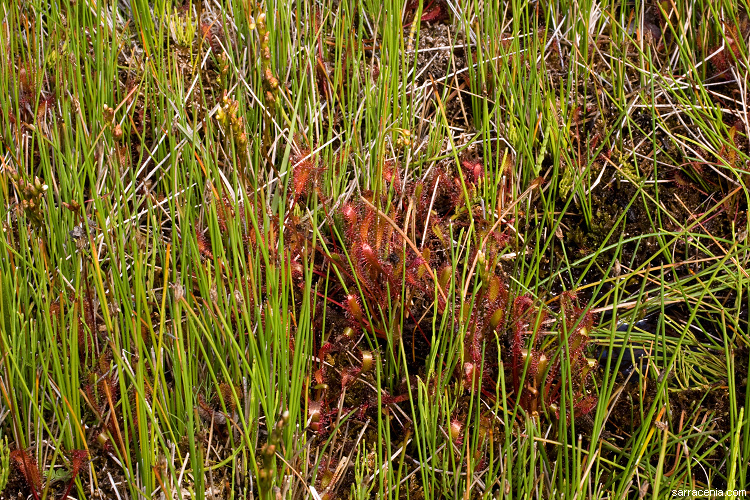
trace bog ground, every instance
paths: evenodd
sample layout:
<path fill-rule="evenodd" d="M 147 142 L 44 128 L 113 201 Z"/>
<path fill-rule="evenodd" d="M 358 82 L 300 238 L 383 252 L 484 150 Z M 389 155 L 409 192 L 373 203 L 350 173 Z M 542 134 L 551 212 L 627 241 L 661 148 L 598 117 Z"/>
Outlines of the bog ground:
<path fill-rule="evenodd" d="M 0 499 L 245 499 L 672 498 L 675 492 L 700 490 L 712 497 L 750 485 L 748 270 L 750 6 L 746 0 L 646 1 L 309 0 L 296 2 L 129 0 L 0 1 Z"/>

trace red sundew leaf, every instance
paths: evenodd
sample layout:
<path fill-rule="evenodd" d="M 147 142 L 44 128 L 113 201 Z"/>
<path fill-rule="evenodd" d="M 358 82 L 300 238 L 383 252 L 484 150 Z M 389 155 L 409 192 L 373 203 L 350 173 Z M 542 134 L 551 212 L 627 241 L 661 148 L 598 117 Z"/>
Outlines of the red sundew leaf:
<path fill-rule="evenodd" d="M 315 371 L 313 375 L 315 380 L 318 385 L 320 385 L 324 383 L 324 373 L 323 369 L 319 369 Z"/>
<path fill-rule="evenodd" d="M 585 397 L 580 401 L 574 405 L 574 417 L 580 417 L 589 413 L 595 408 L 598 401 L 597 397 L 593 395 Z"/>
<path fill-rule="evenodd" d="M 489 304 L 493 304 L 496 300 L 500 299 L 500 295 L 503 288 L 503 286 L 499 277 L 495 275 L 492 275 L 489 281 L 488 293 L 487 297 L 489 302 Z"/>
<path fill-rule="evenodd" d="M 444 0 L 432 0 L 425 3 L 421 16 L 419 20 L 420 24 L 428 23 L 434 23 L 438 21 L 443 21 L 449 19 L 448 9 Z M 406 9 L 408 11 L 416 11 L 418 5 L 418 1 L 413 1 L 407 4 Z M 414 19 L 405 26 L 407 26 L 418 20 Z"/>
<path fill-rule="evenodd" d="M 408 394 L 404 394 L 406 395 L 394 396 L 386 396 L 388 395 L 381 396 L 382 403 L 386 405 L 395 404 L 408 400 L 409 396 Z"/>
<path fill-rule="evenodd" d="M 83 449 L 73 449 L 68 453 L 68 457 L 70 461 L 70 471 L 73 478 L 77 476 L 83 467 L 87 466 L 89 459 L 89 454 L 87 450 Z"/>
<path fill-rule="evenodd" d="M 480 160 L 463 160 L 462 164 L 465 174 L 469 179 L 472 183 L 477 184 L 484 176 L 484 163 Z"/>
<path fill-rule="evenodd" d="M 292 166 L 291 191 L 291 196 L 296 199 L 302 195 L 308 195 L 312 192 L 312 188 L 319 184 L 321 175 L 325 170 L 325 166 L 315 166 L 316 161 L 315 157 L 311 156 L 309 148 L 301 148 L 299 152 L 290 158 L 290 162 Z"/>
<path fill-rule="evenodd" d="M 359 230 L 359 240 L 364 242 L 369 241 L 370 237 L 370 228 L 373 221 L 374 217 L 372 210 L 368 207 L 363 209 L 365 214 L 360 223 Z"/>
<path fill-rule="evenodd" d="M 222 47 L 222 43 L 225 42 L 223 29 L 220 25 L 213 23 L 211 24 L 203 22 L 200 27 L 203 38 L 207 40 L 212 50 L 217 56 L 223 52 Z"/>
<path fill-rule="evenodd" d="M 219 226 L 222 232 L 226 232 L 228 228 L 227 221 L 233 218 L 234 214 L 234 211 L 231 205 L 231 203 L 227 197 L 224 197 L 217 200 L 216 207 L 217 218 Z"/>
<path fill-rule="evenodd" d="M 37 110 L 37 117 L 40 118 L 44 116 L 47 112 L 49 110 L 54 106 L 55 102 L 55 96 L 48 96 L 40 99 L 39 104 Z"/>
<path fill-rule="evenodd" d="M 371 405 L 367 402 L 360 405 L 357 415 L 357 418 L 361 420 L 365 418 L 367 410 L 369 409 Z"/>
<path fill-rule="evenodd" d="M 473 392 L 479 385 L 480 370 L 478 369 L 476 364 L 472 362 L 465 362 L 463 369 L 463 383 L 465 388 Z"/>
<path fill-rule="evenodd" d="M 42 491 L 42 478 L 36 459 L 23 449 L 18 449 L 10 452 L 9 459 L 21 473 L 28 486 L 32 489 L 35 498 L 38 498 L 38 493 Z"/>
<path fill-rule="evenodd" d="M 433 23 L 438 21 L 447 20 L 449 19 L 448 11 L 444 4 L 438 0 L 427 12 L 423 12 L 420 19 L 422 24 L 428 22 Z"/>
<path fill-rule="evenodd" d="M 374 277 L 381 267 L 379 260 L 371 246 L 367 243 L 362 243 L 359 250 L 359 261 L 362 271 L 366 274 L 365 278 L 368 281 Z"/>
<path fill-rule="evenodd" d="M 348 385 L 357 379 L 361 371 L 361 368 L 355 367 L 351 367 L 346 369 L 342 371 L 341 384 L 342 390 Z"/>
<path fill-rule="evenodd" d="M 327 71 L 325 63 L 322 58 L 318 55 L 316 62 L 316 80 L 318 92 L 322 99 L 327 99 L 329 95 L 328 88 L 328 78 Z"/>
<path fill-rule="evenodd" d="M 75 484 L 75 480 L 84 466 L 88 463 L 89 455 L 86 449 L 74 449 L 69 452 L 68 457 L 70 461 L 70 478 L 65 492 L 61 498 L 64 500 L 69 498 L 69 494 Z"/>
<path fill-rule="evenodd" d="M 213 255 L 210 243 L 208 239 L 200 229 L 197 226 L 195 230 L 196 235 L 196 239 L 198 246 L 199 252 L 202 257 L 208 259 L 213 259 Z"/>
<path fill-rule="evenodd" d="M 326 356 L 332 351 L 334 347 L 332 343 L 331 342 L 327 342 L 320 348 L 318 357 L 322 364 L 323 363 L 324 363 Z"/>
<path fill-rule="evenodd" d="M 308 192 L 312 165 L 309 160 L 305 160 L 295 167 L 292 181 L 294 196 L 297 197 Z"/>
<path fill-rule="evenodd" d="M 402 191 L 402 185 L 401 180 L 396 167 L 392 164 L 386 164 L 383 168 L 383 177 L 385 181 L 389 184 L 393 186 L 394 191 L 399 195 Z"/>
<path fill-rule="evenodd" d="M 355 205 L 351 203 L 344 204 L 342 211 L 343 215 L 348 225 L 353 226 L 357 225 L 358 218 L 358 214 Z"/>
<path fill-rule="evenodd" d="M 347 297 L 346 303 L 345 303 L 347 311 L 346 312 L 351 318 L 358 322 L 361 322 L 363 318 L 363 314 L 358 298 L 354 295 L 349 294 Z"/>
<path fill-rule="evenodd" d="M 358 235 L 360 212 L 360 207 L 353 203 L 347 203 L 342 210 L 342 214 L 346 223 L 345 228 L 345 234 L 348 241 L 353 243 L 358 239 Z"/>

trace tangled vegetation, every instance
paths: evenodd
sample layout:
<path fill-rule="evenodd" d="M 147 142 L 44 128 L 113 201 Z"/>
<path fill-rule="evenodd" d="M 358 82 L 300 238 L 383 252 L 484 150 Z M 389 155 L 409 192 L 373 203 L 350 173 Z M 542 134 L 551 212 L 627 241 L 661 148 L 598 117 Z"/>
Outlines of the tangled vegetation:
<path fill-rule="evenodd" d="M 652 1 L 323 0 L 319 1 L 33 0 L 0 5 L 0 499 L 135 498 L 353 498 L 664 498 L 676 490 L 741 488 L 750 483 L 748 272 L 750 6 L 744 0 Z"/>

